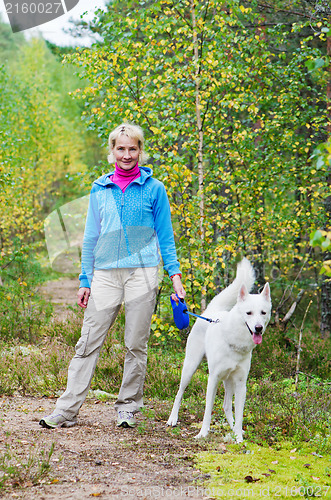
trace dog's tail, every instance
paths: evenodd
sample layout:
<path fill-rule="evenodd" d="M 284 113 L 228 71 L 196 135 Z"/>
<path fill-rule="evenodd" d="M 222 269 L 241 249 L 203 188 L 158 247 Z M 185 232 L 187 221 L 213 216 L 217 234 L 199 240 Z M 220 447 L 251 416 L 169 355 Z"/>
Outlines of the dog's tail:
<path fill-rule="evenodd" d="M 211 310 L 217 309 L 218 310 L 229 310 L 236 304 L 238 295 L 240 289 L 243 284 L 246 286 L 248 292 L 250 292 L 254 284 L 255 278 L 255 273 L 252 265 L 247 258 L 243 258 L 241 262 L 238 263 L 237 268 L 236 276 L 234 281 L 211 301 L 207 308 Z"/>

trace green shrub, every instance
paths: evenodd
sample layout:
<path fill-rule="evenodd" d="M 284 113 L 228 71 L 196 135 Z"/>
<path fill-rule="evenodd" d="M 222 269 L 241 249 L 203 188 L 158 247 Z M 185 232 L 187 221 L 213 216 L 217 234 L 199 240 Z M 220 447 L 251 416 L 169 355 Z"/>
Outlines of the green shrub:
<path fill-rule="evenodd" d="M 302 375 L 296 392 L 293 379 L 285 379 L 274 382 L 270 380 L 251 380 L 248 387 L 246 401 L 244 422 L 246 429 L 246 437 L 250 440 L 256 442 L 265 442 L 272 444 L 284 438 L 293 440 L 291 442 L 314 441 L 318 446 L 320 453 L 331 452 L 330 404 L 329 391 L 329 384 L 319 380 L 305 379 Z"/>
<path fill-rule="evenodd" d="M 42 279 L 42 272 L 40 264 L 31 258 L 27 251 L 22 249 L 12 251 L 11 258 L 0 258 L 1 277 L 2 283 L 0 287 L 0 338 L 5 339 L 19 339 L 23 341 L 35 342 L 39 336 L 41 327 L 49 321 L 52 310 L 52 306 L 44 300 L 36 292 L 36 288 Z"/>
<path fill-rule="evenodd" d="M 271 376 L 275 379 L 280 378 L 287 378 L 295 376 L 297 357 L 297 333 L 292 331 L 288 332 L 284 332 L 280 327 L 272 326 L 268 326 L 267 330 L 263 337 L 263 343 L 253 350 L 251 368 L 249 377 L 260 378 L 267 376 Z M 303 334 L 300 356 L 300 371 L 312 375 L 325 379 L 330 378 L 331 344 L 330 339 L 322 337 L 310 328 L 305 328 Z"/>

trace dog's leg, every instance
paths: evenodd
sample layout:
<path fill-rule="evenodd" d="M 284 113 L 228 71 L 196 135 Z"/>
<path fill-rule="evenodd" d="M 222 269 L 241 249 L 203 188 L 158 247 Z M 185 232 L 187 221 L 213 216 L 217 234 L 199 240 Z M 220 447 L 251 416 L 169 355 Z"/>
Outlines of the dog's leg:
<path fill-rule="evenodd" d="M 225 392 L 224 397 L 223 407 L 225 414 L 227 420 L 232 430 L 234 425 L 232 407 L 232 402 L 234 394 L 234 386 L 233 381 L 231 377 L 229 377 L 229 378 L 223 381 L 224 388 Z"/>
<path fill-rule="evenodd" d="M 199 433 L 195 438 L 200 438 L 205 437 L 209 434 L 211 420 L 212 410 L 217 390 L 218 382 L 219 378 L 217 373 L 210 373 L 209 375 L 207 388 L 206 399 L 206 403 L 204 416 L 203 420 L 202 427 Z"/>
<path fill-rule="evenodd" d="M 180 384 L 174 403 L 170 416 L 167 422 L 167 425 L 174 426 L 177 424 L 178 418 L 178 414 L 180 406 L 183 396 L 185 390 L 198 367 L 204 355 L 204 346 L 203 342 L 199 341 L 191 341 L 187 348 L 184 362 L 182 372 Z"/>
<path fill-rule="evenodd" d="M 247 377 L 248 373 L 244 373 L 241 369 L 240 373 L 236 373 L 235 378 L 234 376 L 235 382 L 235 424 L 233 428 L 236 438 L 237 443 L 243 442 L 243 433 L 242 428 L 244 407 L 245 403 L 246 395 L 246 387 Z"/>

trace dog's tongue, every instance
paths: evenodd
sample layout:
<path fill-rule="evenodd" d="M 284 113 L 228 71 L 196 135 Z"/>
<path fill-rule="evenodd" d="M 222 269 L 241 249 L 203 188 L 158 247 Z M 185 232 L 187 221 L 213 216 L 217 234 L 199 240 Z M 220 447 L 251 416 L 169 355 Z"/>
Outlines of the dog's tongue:
<path fill-rule="evenodd" d="M 261 344 L 262 342 L 262 336 L 261 334 L 257 334 L 253 333 L 253 342 L 256 344 Z"/>

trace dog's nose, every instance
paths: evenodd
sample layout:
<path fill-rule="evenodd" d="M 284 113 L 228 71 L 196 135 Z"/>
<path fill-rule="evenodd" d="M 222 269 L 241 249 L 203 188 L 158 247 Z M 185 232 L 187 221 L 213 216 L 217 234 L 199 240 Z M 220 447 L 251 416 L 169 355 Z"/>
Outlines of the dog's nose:
<path fill-rule="evenodd" d="M 255 328 L 255 333 L 258 334 L 262 334 L 263 328 L 263 326 L 261 325 L 256 325 Z"/>

